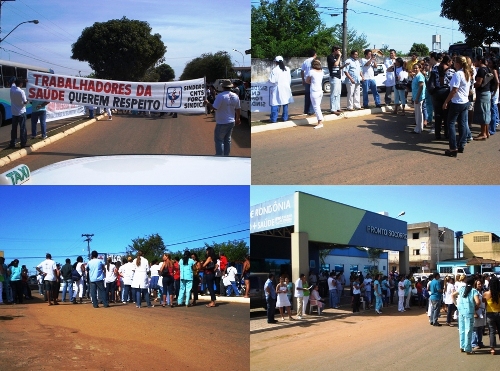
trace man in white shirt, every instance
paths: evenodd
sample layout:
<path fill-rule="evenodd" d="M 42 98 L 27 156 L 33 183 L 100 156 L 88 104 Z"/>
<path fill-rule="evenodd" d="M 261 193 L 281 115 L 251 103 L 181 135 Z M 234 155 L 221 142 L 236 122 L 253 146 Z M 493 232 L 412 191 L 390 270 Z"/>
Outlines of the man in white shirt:
<path fill-rule="evenodd" d="M 385 102 L 386 106 L 392 105 L 392 94 L 396 83 L 395 76 L 395 72 L 396 52 L 394 49 L 390 49 L 389 53 L 389 57 L 384 62 L 386 69 L 386 79 L 385 84 L 386 88 L 385 95 Z"/>
<path fill-rule="evenodd" d="M 310 84 L 306 83 L 306 79 L 309 75 L 310 70 L 312 61 L 316 58 L 316 51 L 312 49 L 309 52 L 309 58 L 304 61 L 302 65 L 301 70 L 302 83 L 305 89 L 304 102 L 304 114 L 310 115 L 314 114 L 314 109 L 311 103 L 310 90 Z"/>
<path fill-rule="evenodd" d="M 305 312 L 305 308 L 303 308 L 303 300 L 304 296 L 303 289 L 304 291 L 303 284 L 306 281 L 305 274 L 300 274 L 300 278 L 295 282 L 295 296 L 297 299 L 297 318 L 302 320 L 302 316 L 306 314 L 303 313 Z"/>
<path fill-rule="evenodd" d="M 45 291 L 47 292 L 48 305 L 52 305 L 51 300 L 56 305 L 58 304 L 57 299 L 58 294 L 55 293 L 57 270 L 56 264 L 51 258 L 51 253 L 46 253 L 46 259 L 37 266 L 36 269 L 44 278 Z"/>
<path fill-rule="evenodd" d="M 240 124 L 240 101 L 238 95 L 232 92 L 231 89 L 234 86 L 230 80 L 223 80 L 220 85 L 225 90 L 217 95 L 213 104 L 211 104 L 207 101 L 204 102 L 216 111 L 215 115 L 216 123 L 214 134 L 215 147 L 216 151 L 216 156 L 230 156 L 231 136 L 234 126 Z"/>
<path fill-rule="evenodd" d="M 368 90 L 370 89 L 374 98 L 375 103 L 377 108 L 381 108 L 380 102 L 380 98 L 377 89 L 376 82 L 374 78 L 374 68 L 377 69 L 376 57 L 372 55 L 372 51 L 369 49 L 364 50 L 364 57 L 361 61 L 362 71 L 362 77 L 363 99 L 363 108 L 369 108 L 368 103 Z"/>
<path fill-rule="evenodd" d="M 11 86 L 10 92 L 11 106 L 12 116 L 11 139 L 10 143 L 9 148 L 15 148 L 15 143 L 17 139 L 17 127 L 19 124 L 20 130 L 20 144 L 21 148 L 26 147 L 27 140 L 26 117 L 26 110 L 25 106 L 27 103 L 27 101 L 25 93 L 22 89 L 24 81 L 18 77 Z"/>
<path fill-rule="evenodd" d="M 335 272 L 333 270 L 330 274 L 330 276 L 327 281 L 328 282 L 329 294 L 329 302 L 330 308 L 336 308 L 337 306 L 337 292 L 335 276 Z"/>
<path fill-rule="evenodd" d="M 232 292 L 233 290 L 234 292 L 236 297 L 240 295 L 240 293 L 236 285 L 236 277 L 237 271 L 233 264 L 229 262 L 226 270 L 228 279 L 230 283 L 227 288 L 226 291 L 226 296 L 231 296 Z"/>

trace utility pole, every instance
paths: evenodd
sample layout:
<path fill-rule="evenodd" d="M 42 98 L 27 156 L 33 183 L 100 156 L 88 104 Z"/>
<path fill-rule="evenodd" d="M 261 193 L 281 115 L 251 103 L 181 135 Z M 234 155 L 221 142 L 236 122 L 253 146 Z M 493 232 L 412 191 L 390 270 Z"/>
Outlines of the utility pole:
<path fill-rule="evenodd" d="M 347 6 L 348 0 L 343 0 L 343 31 L 342 50 L 342 54 L 345 60 L 347 57 L 347 35 L 348 31 L 347 26 Z"/>
<path fill-rule="evenodd" d="M 88 259 L 89 261 L 91 257 L 90 248 L 90 241 L 92 241 L 92 236 L 93 238 L 94 234 L 82 234 L 82 237 L 86 237 L 85 241 L 88 243 Z"/>

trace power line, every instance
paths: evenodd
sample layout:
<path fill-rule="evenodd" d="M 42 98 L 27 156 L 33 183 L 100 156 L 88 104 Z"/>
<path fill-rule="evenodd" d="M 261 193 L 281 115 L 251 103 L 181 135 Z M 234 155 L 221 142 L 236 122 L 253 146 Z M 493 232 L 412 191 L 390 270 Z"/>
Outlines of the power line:
<path fill-rule="evenodd" d="M 208 237 L 191 240 L 177 243 L 171 244 L 168 245 L 170 246 L 174 246 L 186 243 L 194 242 L 212 238 L 219 237 L 242 232 L 249 231 L 249 228 L 246 229 L 227 233 Z"/>

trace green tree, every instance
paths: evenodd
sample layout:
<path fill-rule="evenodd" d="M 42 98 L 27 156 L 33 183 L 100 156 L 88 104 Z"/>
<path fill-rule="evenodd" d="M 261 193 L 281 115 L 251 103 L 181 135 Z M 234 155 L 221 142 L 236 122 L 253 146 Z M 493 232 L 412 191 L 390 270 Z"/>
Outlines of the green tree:
<path fill-rule="evenodd" d="M 278 55 L 289 57 L 307 55 L 307 50 L 313 48 L 317 49 L 322 43 L 322 39 L 317 35 L 314 39 L 313 36 L 318 33 L 331 39 L 332 31 L 322 25 L 319 14 L 316 9 L 316 4 L 314 0 L 279 0 L 273 1 L 261 0 L 258 7 L 252 6 L 251 19 L 252 28 L 251 32 L 252 38 L 252 56 L 258 58 L 272 58 Z"/>
<path fill-rule="evenodd" d="M 214 250 L 217 256 L 221 251 L 223 251 L 229 262 L 244 262 L 245 256 L 249 254 L 249 248 L 244 240 L 239 240 L 227 241 L 229 242 L 218 243 L 212 242 L 212 244 L 204 243 L 205 246 L 200 248 L 190 249 L 190 253 L 196 253 L 200 259 L 205 259 L 206 255 L 206 248 L 210 247 L 214 248 Z M 183 252 L 180 250 L 176 252 L 173 254 L 181 257 Z"/>
<path fill-rule="evenodd" d="M 342 35 L 342 25 L 336 25 L 332 27 L 327 27 L 321 22 L 320 15 L 316 9 L 317 5 L 314 0 L 261 0 L 258 7 L 252 6 L 251 20 L 252 24 L 252 57 L 273 59 L 277 54 L 286 57 L 306 56 L 309 49 L 315 49 L 319 57 L 331 54 L 331 47 L 335 45 L 341 45 Z M 347 50 L 356 50 L 361 51 L 368 47 L 365 35 L 357 36 L 355 29 L 349 29 L 347 37 L 348 41 Z"/>
<path fill-rule="evenodd" d="M 175 77 L 175 73 L 171 66 L 167 64 L 163 63 L 155 68 L 155 72 L 159 75 L 159 82 L 165 82 L 172 81 Z"/>
<path fill-rule="evenodd" d="M 218 79 L 227 77 L 232 72 L 232 64 L 230 55 L 225 51 L 219 51 L 214 54 L 210 53 L 205 53 L 187 63 L 180 77 L 180 80 L 194 79 L 206 76 L 207 81 L 214 81 Z"/>
<path fill-rule="evenodd" d="M 369 48 L 369 44 L 366 38 L 366 34 L 357 35 L 357 31 L 354 29 L 348 29 L 347 38 L 347 52 L 349 56 L 351 50 L 357 50 L 361 58 L 365 49 Z M 338 26 L 335 31 L 336 33 L 336 37 L 342 40 L 342 27 Z M 339 47 L 342 43 L 338 43 Z"/>
<path fill-rule="evenodd" d="M 409 55 L 411 55 L 413 53 L 417 53 L 418 56 L 427 56 L 431 53 L 430 52 L 427 46 L 424 44 L 413 43 L 413 44 L 408 54 Z"/>
<path fill-rule="evenodd" d="M 106 79 L 132 81 L 138 81 L 145 75 L 146 71 L 162 59 L 166 52 L 166 48 L 159 34 L 151 34 L 152 29 L 147 22 L 124 18 L 101 22 L 97 22 L 83 30 L 81 35 L 72 46 L 72 58 L 81 61 L 87 61 L 94 71 L 97 78 Z"/>
<path fill-rule="evenodd" d="M 135 255 L 138 251 L 142 251 L 144 257 L 150 262 L 155 259 L 161 259 L 162 255 L 166 251 L 166 247 L 161 236 L 158 233 L 143 237 L 138 237 L 132 240 L 132 244 L 127 246 L 127 254 Z"/>
<path fill-rule="evenodd" d="M 500 42 L 500 19 L 497 14 L 500 14 L 500 2 L 496 0 L 473 1 L 467 0 L 443 0 L 441 4 L 442 7 L 441 16 L 458 22 L 459 29 L 466 37 L 467 44 L 474 46 L 479 46 L 484 43 L 489 44 L 496 42 Z"/>

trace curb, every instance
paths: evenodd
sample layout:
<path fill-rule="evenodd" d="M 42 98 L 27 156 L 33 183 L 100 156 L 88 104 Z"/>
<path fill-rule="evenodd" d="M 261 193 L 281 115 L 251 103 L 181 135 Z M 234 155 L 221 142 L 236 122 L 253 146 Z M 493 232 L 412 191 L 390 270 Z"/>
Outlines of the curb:
<path fill-rule="evenodd" d="M 277 130 L 286 128 L 290 128 L 300 126 L 311 126 L 317 123 L 316 116 L 306 118 L 293 120 L 289 120 L 285 122 L 270 123 L 268 124 L 256 126 L 251 127 L 251 133 L 258 133 L 273 130 Z M 393 112 L 392 107 L 390 108 L 384 106 L 380 108 L 361 109 L 356 111 L 344 111 L 338 116 L 329 112 L 324 114 L 324 118 L 323 122 L 334 121 L 344 119 L 359 117 L 370 115 L 376 113 L 380 113 Z M 408 108 L 408 105 L 405 106 Z"/>
<path fill-rule="evenodd" d="M 56 134 L 33 144 L 31 146 L 20 149 L 4 157 L 0 158 L 0 168 L 31 153 L 63 138 L 70 135 L 83 128 L 96 122 L 106 116 L 103 114 L 94 118 L 79 124 L 62 132 Z"/>

